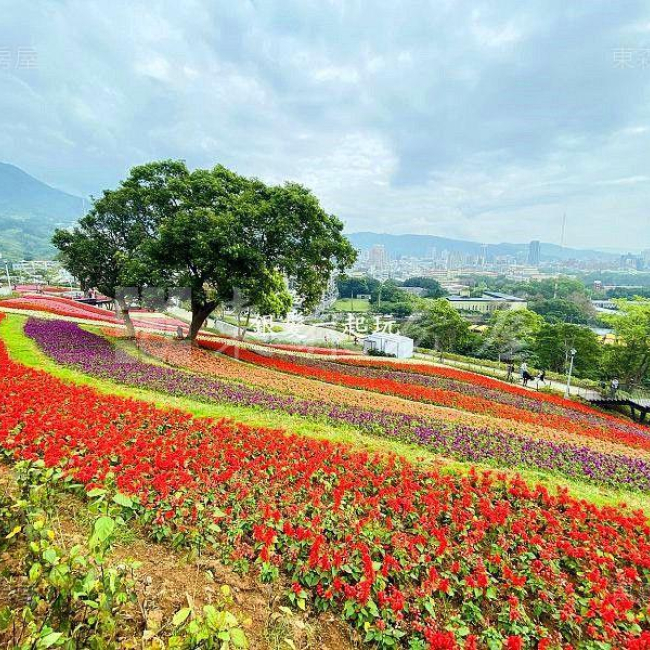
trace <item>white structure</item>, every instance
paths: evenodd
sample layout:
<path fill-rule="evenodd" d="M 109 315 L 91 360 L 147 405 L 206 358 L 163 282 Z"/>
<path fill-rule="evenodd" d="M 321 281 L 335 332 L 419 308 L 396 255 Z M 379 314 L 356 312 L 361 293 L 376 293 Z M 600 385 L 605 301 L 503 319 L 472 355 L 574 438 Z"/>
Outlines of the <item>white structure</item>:
<path fill-rule="evenodd" d="M 498 310 L 515 310 L 527 308 L 527 301 L 524 299 L 496 292 L 485 291 L 481 298 L 474 298 L 467 296 L 449 296 L 446 298 L 455 309 L 463 311 L 468 311 L 486 313 L 491 313 Z"/>
<path fill-rule="evenodd" d="M 388 355 L 391 355 L 397 358 L 409 358 L 413 357 L 414 343 L 413 339 L 398 334 L 384 333 L 375 333 L 366 337 L 363 342 L 364 353 L 367 353 L 372 350 L 382 352 Z"/>

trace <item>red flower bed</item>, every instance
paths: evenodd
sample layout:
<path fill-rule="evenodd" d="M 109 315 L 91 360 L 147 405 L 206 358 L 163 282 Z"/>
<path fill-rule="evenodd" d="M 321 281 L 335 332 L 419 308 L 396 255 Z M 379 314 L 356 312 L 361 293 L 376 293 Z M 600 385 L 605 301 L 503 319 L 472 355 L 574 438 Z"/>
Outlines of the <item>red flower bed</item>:
<path fill-rule="evenodd" d="M 41 459 L 89 487 L 115 483 L 121 491 L 138 497 L 141 517 L 157 536 L 188 543 L 213 543 L 238 567 L 256 566 L 262 578 L 270 581 L 282 573 L 293 584 L 288 597 L 294 602 L 307 597 L 318 610 L 335 609 L 365 633 L 367 642 L 418 648 L 532 647 L 582 647 L 585 642 L 641 649 L 641 630 L 650 628 L 650 528 L 643 514 L 595 506 L 494 474 L 472 474 L 463 478 L 422 471 L 397 458 L 379 458 L 338 445 L 229 423 L 192 419 L 189 415 L 67 384 L 44 373 L 12 363 L 3 347 L 0 351 L 0 447 L 14 458 Z"/>
<path fill-rule="evenodd" d="M 325 382 L 392 395 L 416 401 L 428 402 L 466 411 L 484 414 L 530 424 L 534 424 L 581 435 L 623 444 L 645 450 L 650 450 L 650 438 L 611 427 L 604 420 L 602 426 L 594 426 L 559 415 L 547 413 L 536 413 L 525 409 L 498 403 L 488 399 L 453 391 L 406 383 L 388 378 L 363 377 L 332 370 L 307 365 L 288 359 L 262 354 L 237 346 L 214 341 L 200 340 L 200 345 L 205 348 L 214 350 L 243 361 L 275 369 L 284 372 L 317 379 Z"/>
<path fill-rule="evenodd" d="M 277 344 L 269 343 L 267 344 L 261 344 L 267 347 L 287 351 L 298 352 L 328 356 L 342 356 L 359 355 L 360 353 L 355 351 L 342 348 L 326 348 L 303 345 L 285 344 Z"/>
<path fill-rule="evenodd" d="M 545 489 L 487 474 L 459 478 L 423 472 L 398 459 L 384 460 L 328 443 L 210 420 L 192 420 L 188 415 L 66 384 L 46 374 L 13 364 L 2 349 L 0 359 L 4 371 L 0 383 L 0 445 L 16 458 L 43 459 L 90 487 L 114 479 L 120 490 L 139 498 L 143 519 L 161 536 L 182 539 L 200 533 L 227 553 L 229 560 L 243 567 L 253 563 L 267 580 L 281 572 L 292 581 L 291 599 L 309 598 L 317 609 L 336 609 L 365 631 L 367 640 L 423 648 L 487 647 L 488 639 L 500 640 L 504 647 L 551 647 L 588 640 L 612 643 L 614 647 L 643 647 L 633 638 L 650 625 L 650 529 L 644 516 L 610 508 L 600 509 L 562 494 L 553 497 Z"/>

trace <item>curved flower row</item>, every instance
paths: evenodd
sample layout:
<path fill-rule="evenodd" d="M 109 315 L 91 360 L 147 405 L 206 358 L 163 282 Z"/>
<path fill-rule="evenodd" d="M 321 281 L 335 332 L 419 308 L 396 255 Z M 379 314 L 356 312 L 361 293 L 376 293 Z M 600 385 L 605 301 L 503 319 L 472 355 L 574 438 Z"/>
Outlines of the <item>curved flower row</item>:
<path fill-rule="evenodd" d="M 326 348 L 314 346 L 291 344 L 287 344 L 267 343 L 266 346 L 275 349 L 292 352 L 298 352 L 328 356 L 358 356 L 359 352 L 343 348 Z"/>
<path fill-rule="evenodd" d="M 378 458 L 338 445 L 222 422 L 192 419 L 185 414 L 67 384 L 44 373 L 12 363 L 0 348 L 0 447 L 15 458 L 42 459 L 86 486 L 113 485 L 138 499 L 142 519 L 157 537 L 213 544 L 241 568 L 255 566 L 267 580 L 281 573 L 292 583 L 291 599 L 308 598 L 316 609 L 337 611 L 365 632 L 366 640 L 386 647 L 441 648 L 644 648 L 650 626 L 650 527 L 643 514 L 593 505 L 493 474 L 454 477 L 421 471 L 397 458 Z"/>
<path fill-rule="evenodd" d="M 212 379 L 173 368 L 152 365 L 116 349 L 104 338 L 83 330 L 72 323 L 29 319 L 25 330 L 47 354 L 60 363 L 72 366 L 88 374 L 137 387 L 144 387 L 165 393 L 209 402 L 232 403 L 313 418 L 323 418 L 335 424 L 351 425 L 367 432 L 425 445 L 435 452 L 474 462 L 489 462 L 504 467 L 526 467 L 559 472 L 573 478 L 624 488 L 650 492 L 650 461 L 629 456 L 606 454 L 583 446 L 532 439 L 504 430 L 477 427 L 366 408 L 353 408 L 323 400 L 298 398 L 244 385 Z"/>
<path fill-rule="evenodd" d="M 245 364 L 226 355 L 220 355 L 158 335 L 140 332 L 138 336 L 138 348 L 149 356 L 168 364 L 198 373 L 265 389 L 311 400 L 316 394 L 321 399 L 344 406 L 367 410 L 370 400 L 365 392 L 339 385 L 322 383 L 315 379 L 282 372 L 259 365 Z M 473 429 L 486 429 L 504 431 L 504 421 L 496 417 L 460 411 L 421 402 L 413 402 L 390 395 L 374 393 L 371 400 L 373 409 L 418 417 L 429 422 L 469 426 Z M 576 435 L 567 432 L 509 420 L 506 428 L 513 433 L 537 440 L 541 439 L 553 442 L 576 444 Z M 631 450 L 624 445 L 584 435 L 579 442 L 593 450 L 610 454 L 630 456 L 632 452 L 636 456 L 650 461 L 650 453 L 640 449 Z M 120 334 L 110 328 L 103 328 L 104 336 L 113 337 Z"/>
<path fill-rule="evenodd" d="M 61 316 L 79 318 L 109 323 L 118 324 L 120 323 L 119 319 L 112 313 L 93 307 L 86 305 L 82 305 L 72 300 L 56 297 L 24 297 L 4 300 L 0 303 L 0 307 L 6 309 L 12 309 L 30 311 L 38 311 Z"/>
<path fill-rule="evenodd" d="M 596 411 L 587 405 L 577 401 L 565 399 L 558 395 L 549 393 L 533 392 L 517 385 L 461 369 L 413 361 L 406 362 L 359 357 L 351 361 L 340 359 L 339 363 L 350 363 L 355 365 L 425 375 L 429 375 L 456 380 L 476 386 L 494 390 L 501 394 L 506 393 L 534 401 L 552 405 L 563 409 L 572 410 L 612 422 L 619 426 L 627 422 L 613 415 Z"/>
<path fill-rule="evenodd" d="M 626 420 L 613 417 L 576 402 L 541 393 L 537 400 L 537 394 L 503 382 L 494 381 L 490 384 L 481 381 L 481 376 L 476 376 L 478 381 L 470 382 L 472 374 L 467 372 L 464 380 L 453 378 L 444 368 L 442 373 L 406 371 L 403 366 L 393 369 L 387 365 L 374 367 L 365 363 L 363 358 L 358 360 L 362 363 L 353 363 L 341 358 L 335 361 L 298 358 L 294 360 L 300 364 L 327 370 L 342 371 L 361 377 L 370 377 L 391 380 L 439 389 L 474 397 L 480 401 L 486 399 L 492 402 L 532 412 L 564 417 L 587 426 L 600 428 L 605 427 L 624 434 L 639 435 L 646 438 L 650 438 L 650 429 Z M 502 386 L 518 389 L 524 393 L 500 390 Z M 551 397 L 544 401 L 543 397 Z"/>
<path fill-rule="evenodd" d="M 325 368 L 320 364 L 313 364 L 270 353 L 264 354 L 235 345 L 214 341 L 200 340 L 201 346 L 253 364 L 260 365 L 296 375 L 313 378 L 329 383 L 396 396 L 412 400 L 436 404 L 471 412 L 491 415 L 516 421 L 544 426 L 583 436 L 589 436 L 645 450 L 650 450 L 650 437 L 644 430 L 613 426 L 608 422 L 604 421 L 597 426 L 588 421 L 549 413 L 535 413 L 526 409 L 497 403 L 490 399 L 477 397 L 460 392 L 407 383 L 400 380 L 369 376 L 360 376 L 340 370 Z"/>

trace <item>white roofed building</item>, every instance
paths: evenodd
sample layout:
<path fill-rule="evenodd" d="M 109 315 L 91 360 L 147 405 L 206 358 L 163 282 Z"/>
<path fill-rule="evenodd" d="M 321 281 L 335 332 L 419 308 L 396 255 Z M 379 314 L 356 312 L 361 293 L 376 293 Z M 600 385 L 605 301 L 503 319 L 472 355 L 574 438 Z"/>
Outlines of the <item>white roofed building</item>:
<path fill-rule="evenodd" d="M 373 352 L 379 352 L 399 358 L 412 358 L 414 349 L 414 343 L 413 339 L 398 334 L 386 333 L 378 333 L 380 332 L 369 335 L 363 341 L 364 352 L 367 354 Z"/>

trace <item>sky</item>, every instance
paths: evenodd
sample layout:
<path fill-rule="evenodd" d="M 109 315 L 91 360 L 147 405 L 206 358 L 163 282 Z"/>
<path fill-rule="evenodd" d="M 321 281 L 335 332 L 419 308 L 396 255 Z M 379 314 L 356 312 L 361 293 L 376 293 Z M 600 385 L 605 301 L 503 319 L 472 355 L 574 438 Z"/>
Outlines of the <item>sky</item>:
<path fill-rule="evenodd" d="M 134 165 L 155 159 L 180 157 L 192 167 L 210 167 L 217 163 L 269 182 L 298 181 L 313 189 L 324 207 L 344 220 L 347 231 L 431 234 L 487 242 L 542 240 L 559 243 L 563 213 L 567 213 L 565 245 L 636 250 L 650 247 L 650 2 L 646 0 L 476 0 L 470 1 L 294 0 L 146 0 L 0 0 L 0 160 L 17 165 L 48 184 L 85 197 L 116 185 Z"/>

